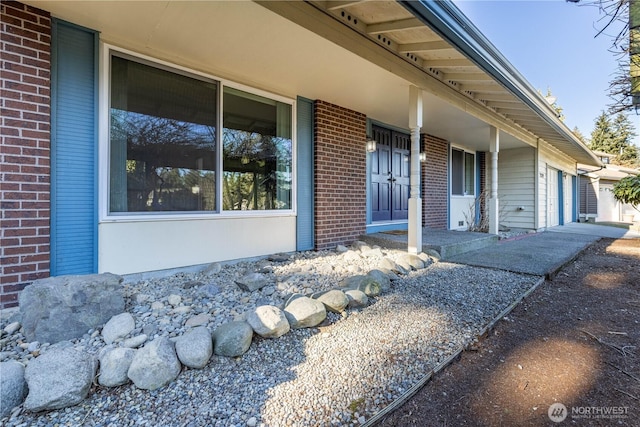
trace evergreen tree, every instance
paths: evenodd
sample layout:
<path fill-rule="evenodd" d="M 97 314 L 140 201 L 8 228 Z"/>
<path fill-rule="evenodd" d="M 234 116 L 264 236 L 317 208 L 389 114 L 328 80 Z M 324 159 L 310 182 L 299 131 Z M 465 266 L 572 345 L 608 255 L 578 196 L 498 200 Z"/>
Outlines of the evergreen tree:
<path fill-rule="evenodd" d="M 595 127 L 591 134 L 591 139 L 589 144 L 589 148 L 594 151 L 598 151 L 615 154 L 614 141 L 614 136 L 612 124 L 607 114 L 603 111 L 595 120 Z"/>
<path fill-rule="evenodd" d="M 638 167 L 638 149 L 634 144 L 632 140 L 636 135 L 635 128 L 627 116 L 620 112 L 615 118 L 613 122 L 614 140 L 614 145 L 616 157 L 615 162 L 618 164 L 633 167 Z"/>

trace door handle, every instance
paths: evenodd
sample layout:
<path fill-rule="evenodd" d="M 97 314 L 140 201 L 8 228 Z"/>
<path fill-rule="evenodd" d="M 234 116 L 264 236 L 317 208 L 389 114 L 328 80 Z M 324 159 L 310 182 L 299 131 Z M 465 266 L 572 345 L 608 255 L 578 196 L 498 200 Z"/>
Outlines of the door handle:
<path fill-rule="evenodd" d="M 392 174 L 393 173 L 389 172 L 389 178 L 387 180 L 392 183 L 393 183 L 397 180 L 396 179 Z"/>

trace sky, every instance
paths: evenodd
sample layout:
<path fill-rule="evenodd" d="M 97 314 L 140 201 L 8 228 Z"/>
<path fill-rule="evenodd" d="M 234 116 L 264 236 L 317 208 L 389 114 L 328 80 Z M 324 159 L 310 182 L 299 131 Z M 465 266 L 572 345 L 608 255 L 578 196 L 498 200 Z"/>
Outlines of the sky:
<path fill-rule="evenodd" d="M 596 117 L 614 101 L 607 95 L 610 81 L 617 68 L 617 58 L 610 50 L 616 32 L 611 28 L 601 35 L 595 36 L 608 22 L 595 6 L 584 4 L 594 2 L 583 0 L 577 4 L 559 0 L 453 0 L 456 5 L 534 87 L 546 95 L 548 87 L 557 99 L 557 105 L 563 108 L 566 123 L 570 129 L 577 127 L 589 139 Z M 628 116 L 640 134 L 640 116 L 632 113 Z M 640 146 L 640 135 L 633 140 Z"/>

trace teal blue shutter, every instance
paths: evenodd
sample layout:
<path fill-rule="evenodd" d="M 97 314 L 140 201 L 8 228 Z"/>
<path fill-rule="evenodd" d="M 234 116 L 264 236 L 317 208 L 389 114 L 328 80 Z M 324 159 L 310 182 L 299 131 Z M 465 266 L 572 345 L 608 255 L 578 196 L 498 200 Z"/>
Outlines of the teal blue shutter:
<path fill-rule="evenodd" d="M 297 208 L 296 230 L 297 251 L 310 250 L 314 248 L 314 200 L 313 159 L 313 102 L 299 97 L 297 101 Z"/>
<path fill-rule="evenodd" d="M 84 274 L 97 272 L 97 81 L 97 46 L 98 38 L 95 32 L 55 19 L 52 32 L 51 121 L 51 275 Z"/>
<path fill-rule="evenodd" d="M 577 178 L 576 176 L 572 176 L 572 192 L 573 196 L 572 211 L 572 221 L 577 222 L 578 220 L 578 214 L 577 210 L 578 204 Z"/>
<path fill-rule="evenodd" d="M 558 196 L 559 202 L 558 200 L 559 218 L 559 225 L 564 225 L 564 192 L 563 173 L 560 169 L 558 172 Z"/>

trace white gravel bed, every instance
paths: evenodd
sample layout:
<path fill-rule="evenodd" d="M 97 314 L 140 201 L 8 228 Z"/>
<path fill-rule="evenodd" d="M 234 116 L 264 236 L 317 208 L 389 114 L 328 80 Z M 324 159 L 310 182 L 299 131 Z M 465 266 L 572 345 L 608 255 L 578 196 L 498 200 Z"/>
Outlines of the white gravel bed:
<path fill-rule="evenodd" d="M 370 302 L 366 308 L 349 310 L 341 315 L 329 313 L 327 322 L 316 328 L 292 330 L 278 339 L 265 339 L 255 336 L 248 352 L 237 358 L 213 357 L 205 368 L 197 370 L 184 368 L 174 383 L 154 391 L 140 390 L 130 384 L 114 388 L 94 386 L 86 400 L 74 407 L 43 413 L 15 412 L 3 425 L 18 426 L 306 426 L 359 425 L 389 404 L 460 347 L 472 343 L 480 331 L 507 306 L 538 281 L 539 277 L 440 262 L 393 281 L 390 289 Z M 330 252 L 309 252 L 292 255 L 285 262 L 267 261 L 243 262 L 214 268 L 207 273 L 189 273 L 125 284 L 128 310 L 136 320 L 134 335 L 144 333 L 151 339 L 160 336 L 177 337 L 189 328 L 184 323 L 191 317 L 204 313 L 212 316 L 206 326 L 212 331 L 223 322 L 242 318 L 247 311 L 261 304 L 281 305 L 290 292 L 308 293 L 334 288 L 342 278 L 377 268 L 380 257 L 356 255 L 351 251 L 345 254 Z M 0 360 L 16 359 L 26 364 L 39 352 L 46 352 L 49 346 L 22 342 L 18 333 L 0 340 Z M 262 271 L 273 280 L 274 285 L 252 293 L 240 291 L 233 280 L 253 271 Z M 86 336 L 72 343 L 96 355 L 105 345 L 97 331 L 89 331 Z M 180 295 L 179 311 L 169 304 L 169 295 Z M 151 303 L 163 303 L 163 309 L 151 310 Z M 393 259 L 397 251 L 384 251 L 383 255 Z"/>

